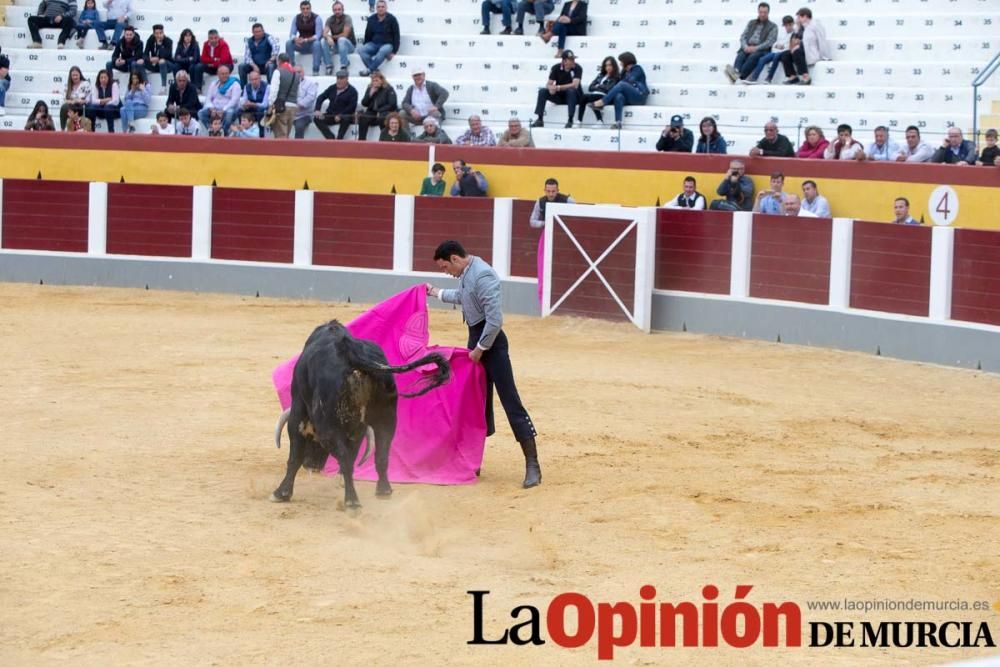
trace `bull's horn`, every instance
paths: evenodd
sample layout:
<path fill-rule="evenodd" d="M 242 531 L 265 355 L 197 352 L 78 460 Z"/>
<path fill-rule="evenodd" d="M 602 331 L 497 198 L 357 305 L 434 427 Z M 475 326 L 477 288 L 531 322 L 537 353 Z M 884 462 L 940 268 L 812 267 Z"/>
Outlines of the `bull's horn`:
<path fill-rule="evenodd" d="M 290 414 L 290 409 L 283 411 L 279 417 L 275 429 L 275 441 L 276 447 L 280 449 L 281 445 L 281 433 L 286 423 L 288 422 Z"/>
<path fill-rule="evenodd" d="M 369 457 L 372 444 L 375 438 L 373 430 L 369 425 L 367 428 L 365 449 L 362 457 L 358 465 L 359 467 L 364 464 Z"/>

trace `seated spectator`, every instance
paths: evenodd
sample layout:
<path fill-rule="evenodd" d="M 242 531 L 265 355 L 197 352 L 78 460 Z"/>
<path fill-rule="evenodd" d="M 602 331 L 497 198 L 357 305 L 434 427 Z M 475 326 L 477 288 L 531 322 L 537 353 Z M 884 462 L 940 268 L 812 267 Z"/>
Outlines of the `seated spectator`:
<path fill-rule="evenodd" d="M 171 39 L 165 36 L 163 24 L 155 24 L 153 28 L 153 34 L 147 40 L 144 52 L 145 67 L 147 71 L 160 73 L 161 88 L 167 88 L 167 74 L 172 71 L 173 43 Z"/>
<path fill-rule="evenodd" d="M 210 84 L 206 98 L 205 106 L 198 113 L 199 120 L 206 128 L 210 127 L 211 119 L 217 117 L 222 119 L 222 127 L 224 132 L 231 126 L 239 112 L 239 106 L 242 93 L 238 78 L 230 75 L 230 68 L 225 65 L 220 65 L 217 70 L 217 79 Z"/>
<path fill-rule="evenodd" d="M 838 138 L 828 145 L 824 153 L 824 159 L 849 160 L 864 160 L 865 156 L 863 144 L 853 139 L 851 126 L 847 124 L 842 124 L 837 127 Z"/>
<path fill-rule="evenodd" d="M 923 223 L 916 220 L 910 215 L 909 210 L 910 205 L 908 199 L 904 197 L 899 197 L 894 200 L 894 218 L 892 222 L 896 224 L 919 225 Z"/>
<path fill-rule="evenodd" d="M 558 180 L 554 178 L 547 178 L 544 184 L 544 194 L 536 200 L 531 214 L 529 220 L 530 227 L 534 229 L 542 229 L 545 225 L 546 209 L 547 203 L 564 203 L 575 204 L 576 202 L 571 195 L 565 194 L 560 192 Z M 538 249 L 543 250 L 543 246 L 540 244 Z M 539 290 L 539 298 L 541 298 L 541 290 Z"/>
<path fill-rule="evenodd" d="M 34 106 L 28 117 L 24 129 L 30 131 L 55 131 L 54 122 L 50 115 L 48 105 L 40 99 Z"/>
<path fill-rule="evenodd" d="M 424 178 L 421 187 L 420 196 L 443 196 L 445 189 L 445 183 L 443 179 L 445 171 L 445 167 L 439 163 L 435 163 L 432 167 L 431 172 L 431 176 Z"/>
<path fill-rule="evenodd" d="M 718 132 L 716 122 L 711 116 L 705 116 L 699 124 L 700 133 L 695 152 L 702 154 L 727 154 L 727 144 L 725 140 Z"/>
<path fill-rule="evenodd" d="M 96 0 L 85 0 L 83 8 L 76 20 L 76 46 L 83 50 L 86 36 L 90 29 L 95 28 L 100 21 L 99 13 L 97 9 Z M 104 48 L 106 42 L 101 45 Z"/>
<path fill-rule="evenodd" d="M 10 86 L 11 80 L 9 72 L 10 66 L 10 62 L 8 57 L 0 53 L 0 117 L 5 116 L 5 102 L 6 94 Z"/>
<path fill-rule="evenodd" d="M 455 144 L 460 145 L 487 146 L 496 146 L 496 140 L 494 135 L 490 129 L 482 124 L 481 118 L 477 115 L 471 115 L 468 120 L 469 130 L 466 131 L 455 140 Z"/>
<path fill-rule="evenodd" d="M 787 195 L 783 192 L 784 176 L 781 172 L 775 172 L 770 177 L 770 189 L 758 192 L 753 208 L 753 212 L 770 215 L 782 215 L 783 211 L 782 205 Z"/>
<path fill-rule="evenodd" d="M 503 132 L 498 140 L 497 145 L 503 147 L 516 147 L 518 148 L 535 147 L 533 140 L 529 133 L 524 130 L 520 119 L 515 117 L 508 120 L 508 129 Z"/>
<path fill-rule="evenodd" d="M 238 107 L 241 113 L 250 113 L 253 117 L 254 123 L 259 123 L 266 113 L 268 105 L 268 84 L 263 80 L 259 72 L 250 70 L 248 74 L 247 83 L 242 91 Z"/>
<path fill-rule="evenodd" d="M 373 125 L 380 129 L 388 115 L 398 110 L 397 99 L 394 89 L 389 85 L 381 71 L 376 70 L 371 73 L 371 81 L 361 102 L 362 109 L 358 112 L 359 140 L 367 140 L 368 129 Z M 379 4 L 385 4 L 381 0 Z"/>
<path fill-rule="evenodd" d="M 555 6 L 554 1 L 548 0 L 520 0 L 517 6 L 517 12 L 516 19 L 517 27 L 514 31 L 515 35 L 524 35 L 523 26 L 525 13 L 531 11 L 534 13 L 538 27 L 537 30 L 538 35 L 544 34 L 545 30 L 545 15 L 553 11 Z"/>
<path fill-rule="evenodd" d="M 794 157 L 795 153 L 794 149 L 789 139 L 784 135 L 779 133 L 777 126 L 774 122 L 767 122 L 764 127 L 764 138 L 759 141 L 749 152 L 749 156 L 780 157 Z"/>
<path fill-rule="evenodd" d="M 313 79 L 306 77 L 302 67 L 295 67 L 299 80 L 299 85 L 296 103 L 297 109 L 293 121 L 294 139 L 304 139 L 307 130 L 312 121 L 318 90 L 318 83 Z M 261 137 L 263 133 L 261 128 Z"/>
<path fill-rule="evenodd" d="M 230 128 L 229 136 L 239 138 L 250 138 L 257 139 L 262 138 L 263 134 L 262 130 L 256 123 L 254 113 L 244 112 L 240 114 L 238 125 L 236 122 Z"/>
<path fill-rule="evenodd" d="M 194 33 L 189 29 L 183 29 L 174 56 L 171 68 L 175 75 L 181 71 L 186 72 L 190 77 L 191 83 L 195 89 L 196 94 L 200 91 L 202 84 L 201 73 L 198 66 L 200 62 L 201 52 L 198 44 L 194 37 Z"/>
<path fill-rule="evenodd" d="M 582 0 L 570 0 L 564 4 L 559 16 L 552 27 L 552 32 L 557 38 L 557 45 L 556 58 L 562 57 L 565 46 L 567 36 L 583 36 L 587 34 L 587 17 L 588 3 Z"/>
<path fill-rule="evenodd" d="M 906 141 L 901 147 L 895 159 L 899 162 L 909 162 L 920 163 L 930 161 L 934 153 L 934 149 L 930 146 L 921 140 L 920 132 L 917 127 L 912 125 L 906 128 L 905 135 Z"/>
<path fill-rule="evenodd" d="M 138 118 L 145 118 L 148 112 L 151 101 L 151 92 L 150 85 L 134 70 L 129 76 L 129 83 L 125 94 L 122 98 L 121 112 L 122 126 L 123 131 L 129 133 L 135 133 L 134 120 Z"/>
<path fill-rule="evenodd" d="M 797 158 L 812 158 L 823 159 L 826 150 L 829 145 L 829 141 L 825 139 L 823 131 L 817 126 L 808 126 L 805 131 L 805 140 L 796 154 Z"/>
<path fill-rule="evenodd" d="M 946 137 L 941 147 L 936 150 L 931 160 L 934 163 L 965 165 L 974 165 L 976 158 L 976 151 L 974 143 L 968 140 L 964 140 L 962 130 L 956 127 L 948 128 Z"/>
<path fill-rule="evenodd" d="M 694 145 L 694 141 L 693 132 L 683 127 L 683 117 L 679 115 L 674 115 L 671 119 L 670 123 L 661 133 L 661 135 L 656 145 L 656 150 L 663 152 L 677 152 L 690 153 Z"/>
<path fill-rule="evenodd" d="M 624 105 L 644 105 L 648 97 L 649 93 L 643 69 L 637 63 L 635 56 L 630 52 L 623 52 L 618 58 L 621 65 L 622 79 L 609 90 L 601 99 L 596 101 L 591 105 L 593 109 L 598 110 L 611 103 L 615 109 L 615 122 L 610 129 L 621 129 Z"/>
<path fill-rule="evenodd" d="M 798 10 L 796 17 L 801 28 L 801 37 L 790 40 L 789 50 L 783 53 L 780 58 L 786 77 L 785 84 L 795 84 L 810 85 L 811 81 L 808 68 L 814 66 L 819 60 L 832 60 L 832 52 L 823 27 L 819 22 L 812 19 L 812 13 L 810 9 L 805 7 Z"/>
<path fill-rule="evenodd" d="M 223 125 L 223 119 L 219 116 L 213 116 L 211 119 L 207 129 L 207 136 L 212 137 L 222 137 L 226 135 L 226 130 Z"/>
<path fill-rule="evenodd" d="M 512 31 L 512 17 L 514 10 L 514 0 L 482 0 L 481 7 L 481 20 L 483 28 L 480 35 L 490 35 L 490 14 L 502 14 L 502 23 L 504 30 L 499 34 L 504 35 L 510 35 Z"/>
<path fill-rule="evenodd" d="M 795 33 L 796 26 L 794 18 L 788 14 L 782 18 L 782 24 L 785 34 L 778 37 L 771 50 L 760 58 L 753 70 L 747 78 L 741 78 L 736 81 L 744 84 L 771 84 L 780 62 L 781 56 L 788 50 L 791 38 Z M 763 79 L 759 78 L 765 68 L 768 70 Z"/>
<path fill-rule="evenodd" d="M 193 113 L 199 112 L 203 106 L 194 87 L 190 82 L 187 72 L 182 69 L 176 72 L 174 83 L 169 88 L 165 111 L 172 120 L 177 117 L 181 109 L 186 109 Z"/>
<path fill-rule="evenodd" d="M 356 49 L 356 38 L 351 17 L 345 14 L 343 3 L 338 0 L 332 4 L 332 15 L 327 19 L 324 29 L 321 45 L 323 49 L 323 57 L 326 64 L 326 72 L 328 76 L 333 74 L 332 58 L 334 49 L 338 52 L 340 69 L 347 71 L 349 67 L 349 55 Z"/>
<path fill-rule="evenodd" d="M 151 128 L 151 134 L 161 136 L 175 136 L 175 129 L 173 125 L 170 121 L 170 117 L 166 112 L 162 111 L 156 114 L 156 121 Z M 190 115 L 188 117 L 190 120 Z"/>
<path fill-rule="evenodd" d="M 450 189 L 450 196 L 461 196 L 465 197 L 480 196 L 487 196 L 488 186 L 487 178 L 478 170 L 474 170 L 462 160 L 456 160 L 453 164 L 453 170 L 457 179 Z"/>
<path fill-rule="evenodd" d="M 43 0 L 38 7 L 38 15 L 28 16 L 27 23 L 32 42 L 26 48 L 33 49 L 43 48 L 40 30 L 50 28 L 59 29 L 60 33 L 57 39 L 58 48 L 64 48 L 67 40 L 72 33 L 75 26 L 75 19 L 77 8 L 75 0 Z"/>
<path fill-rule="evenodd" d="M 360 57 L 366 68 L 361 72 L 361 76 L 368 76 L 370 72 L 377 71 L 383 61 L 391 61 L 399 50 L 400 42 L 400 31 L 397 19 L 391 14 L 387 12 L 387 5 L 385 0 L 377 0 L 375 7 L 375 12 L 367 21 L 363 46 L 358 51 Z"/>
<path fill-rule="evenodd" d="M 229 46 L 219 35 L 217 30 L 213 29 L 208 32 L 208 40 L 203 44 L 199 62 L 193 66 L 192 81 L 197 89 L 201 91 L 205 73 L 218 75 L 219 69 L 224 66 L 231 74 L 234 65 Z"/>
<path fill-rule="evenodd" d="M 758 6 L 758 17 L 748 23 L 740 38 L 740 47 L 733 65 L 727 65 L 724 71 L 732 83 L 739 79 L 747 79 L 761 58 L 769 52 L 777 39 L 778 31 L 777 25 L 769 20 L 769 3 L 761 2 Z"/>
<path fill-rule="evenodd" d="M 818 193 L 818 188 L 814 180 L 805 180 L 802 185 L 802 189 L 804 197 L 801 203 L 801 208 L 813 214 L 817 217 L 828 218 L 832 217 L 830 207 L 826 198 Z"/>
<path fill-rule="evenodd" d="M 386 118 L 383 129 L 380 134 L 379 141 L 384 142 L 411 142 L 410 136 L 404 127 L 402 116 L 397 111 L 389 114 Z"/>
<path fill-rule="evenodd" d="M 730 163 L 730 170 L 721 182 L 717 189 L 717 194 L 723 198 L 714 200 L 710 203 L 710 209 L 714 210 L 735 211 L 751 211 L 754 201 L 753 197 L 754 187 L 752 180 L 745 175 L 745 164 L 741 161 L 735 160 Z"/>
<path fill-rule="evenodd" d="M 268 88 L 269 113 L 264 122 L 269 123 L 273 137 L 279 139 L 287 139 L 292 131 L 295 118 L 298 114 L 298 106 L 300 74 L 291 64 L 291 60 L 287 53 L 280 53 L 277 60 L 278 65 L 269 83 Z"/>
<path fill-rule="evenodd" d="M 416 141 L 424 143 L 440 144 L 444 145 L 453 143 L 450 138 L 443 129 L 440 128 L 438 120 L 432 116 L 427 116 L 423 122 L 423 133 L 416 138 Z"/>
<path fill-rule="evenodd" d="M 874 141 L 869 146 L 865 153 L 866 159 L 876 161 L 893 161 L 900 152 L 900 146 L 889 138 L 889 129 L 885 126 L 878 126 L 874 131 Z"/>
<path fill-rule="evenodd" d="M 72 104 L 67 107 L 67 123 L 64 129 L 68 132 L 93 132 L 92 122 L 83 115 L 84 106 L 80 104 Z"/>
<path fill-rule="evenodd" d="M 354 120 L 358 105 L 358 92 L 349 82 L 348 71 L 341 70 L 336 73 L 336 82 L 319 95 L 316 100 L 314 114 L 314 122 L 317 128 L 326 139 L 335 139 L 329 127 L 334 124 L 339 124 L 337 139 L 343 140 Z M 324 112 L 323 103 L 328 104 Z"/>
<path fill-rule="evenodd" d="M 67 109 L 73 105 L 81 105 L 85 104 L 90 92 L 90 82 L 83 78 L 82 71 L 75 65 L 70 68 L 67 78 L 67 82 L 64 95 L 64 102 L 60 108 L 60 128 L 65 130 L 67 119 Z"/>
<path fill-rule="evenodd" d="M 108 70 L 104 69 L 97 73 L 94 85 L 91 89 L 85 108 L 85 113 L 96 130 L 96 118 L 106 119 L 109 133 L 114 133 L 114 120 L 120 116 L 120 102 L 119 87 L 117 83 L 111 76 Z"/>
<path fill-rule="evenodd" d="M 618 64 L 615 58 L 608 55 L 602 62 L 598 74 L 588 87 L 586 92 L 581 93 L 578 105 L 578 120 L 581 125 L 585 111 L 588 105 L 602 98 L 620 79 L 620 73 Z M 592 107 L 595 116 L 598 121 L 603 123 L 603 115 L 601 110 Z"/>
<path fill-rule="evenodd" d="M 142 40 L 132 26 L 127 26 L 124 31 L 122 38 L 115 46 L 111 59 L 106 64 L 106 69 L 111 73 L 113 69 L 125 73 L 129 73 L 135 71 L 140 73 L 140 77 L 145 80 L 145 64 Z"/>
<path fill-rule="evenodd" d="M 704 210 L 706 207 L 706 199 L 701 193 L 696 190 L 696 180 L 693 176 L 689 176 L 684 179 L 682 192 L 672 199 L 667 202 L 663 207 L 672 209 L 679 208 L 686 208 L 696 210 Z"/>
<path fill-rule="evenodd" d="M 201 127 L 199 122 L 192 116 L 192 112 L 186 108 L 179 108 L 177 116 L 178 119 L 175 124 L 175 134 L 182 136 L 199 136 L 201 133 Z"/>
<path fill-rule="evenodd" d="M 318 76 L 323 56 L 322 42 L 323 22 L 320 16 L 312 12 L 310 0 L 301 0 L 300 5 L 300 10 L 291 23 L 289 39 L 285 45 L 285 52 L 289 57 L 289 61 L 292 67 L 295 67 L 295 53 L 312 54 L 312 70 L 313 76 Z"/>
<path fill-rule="evenodd" d="M 798 195 L 792 193 L 785 195 L 782 204 L 780 215 L 795 217 L 805 217 L 814 218 L 818 217 L 813 213 L 802 207 Z"/>
<path fill-rule="evenodd" d="M 532 123 L 531 127 L 544 127 L 544 116 L 546 103 L 551 101 L 553 104 L 560 105 L 564 104 L 568 106 L 568 119 L 564 127 L 571 128 L 577 105 L 580 99 L 580 83 L 582 76 L 582 67 L 576 63 L 575 56 L 571 50 L 567 50 L 562 53 L 561 62 L 551 68 L 545 87 L 538 89 L 535 112 L 536 120 Z"/>
<path fill-rule="evenodd" d="M 985 134 L 986 147 L 982 151 L 980 156 L 976 163 L 977 166 L 998 166 L 997 162 L 997 158 L 1000 153 L 1000 149 L 997 145 L 998 133 L 996 129 L 988 129 Z M 2 106 L 2 100 L 0 100 L 0 106 Z"/>
<path fill-rule="evenodd" d="M 417 66 L 412 73 L 413 84 L 407 90 L 404 96 L 401 107 L 409 124 L 416 125 L 422 125 L 425 118 L 432 117 L 442 123 L 445 118 L 444 104 L 449 96 L 448 90 L 436 83 L 426 80 L 424 68 Z"/>
<path fill-rule="evenodd" d="M 129 20 L 134 11 L 134 4 L 132 0 L 104 0 L 103 4 L 106 10 L 106 19 L 97 23 L 95 29 L 102 48 L 110 50 L 119 43 L 125 29 L 129 25 Z M 110 45 L 107 40 L 105 30 L 113 29 Z"/>
<path fill-rule="evenodd" d="M 252 27 L 252 33 L 250 38 L 246 40 L 243 58 L 238 68 L 239 78 L 242 86 L 246 86 L 251 72 L 257 73 L 265 82 L 269 81 L 277 65 L 277 56 L 281 51 L 280 42 L 277 38 L 267 33 L 261 23 L 255 23 Z"/>

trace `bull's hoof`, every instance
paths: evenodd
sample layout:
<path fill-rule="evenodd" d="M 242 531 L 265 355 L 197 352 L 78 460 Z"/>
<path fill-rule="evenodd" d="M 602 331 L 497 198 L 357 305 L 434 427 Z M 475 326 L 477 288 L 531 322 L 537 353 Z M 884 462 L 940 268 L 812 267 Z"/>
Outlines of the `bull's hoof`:
<path fill-rule="evenodd" d="M 269 500 L 272 502 L 289 502 L 291 498 L 291 494 L 286 495 L 282 495 L 275 491 L 270 495 Z"/>
<path fill-rule="evenodd" d="M 392 496 L 393 491 L 390 485 L 387 482 L 384 486 L 379 482 L 376 487 L 376 497 L 383 499 L 387 499 Z"/>
<path fill-rule="evenodd" d="M 349 500 L 344 502 L 344 509 L 349 512 L 356 512 L 360 510 L 362 506 L 358 500 Z"/>

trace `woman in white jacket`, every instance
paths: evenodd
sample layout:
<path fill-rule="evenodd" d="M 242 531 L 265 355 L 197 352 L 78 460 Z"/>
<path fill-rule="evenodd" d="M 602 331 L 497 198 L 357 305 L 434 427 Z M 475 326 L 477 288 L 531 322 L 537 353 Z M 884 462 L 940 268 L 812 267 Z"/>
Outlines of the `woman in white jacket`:
<path fill-rule="evenodd" d="M 795 16 L 800 26 L 799 34 L 791 39 L 789 49 L 781 55 L 781 61 L 787 78 L 784 84 L 792 84 L 811 85 L 811 79 L 808 68 L 823 60 L 832 60 L 832 53 L 823 26 L 818 22 L 812 21 L 812 11 L 807 8 L 801 8 Z"/>

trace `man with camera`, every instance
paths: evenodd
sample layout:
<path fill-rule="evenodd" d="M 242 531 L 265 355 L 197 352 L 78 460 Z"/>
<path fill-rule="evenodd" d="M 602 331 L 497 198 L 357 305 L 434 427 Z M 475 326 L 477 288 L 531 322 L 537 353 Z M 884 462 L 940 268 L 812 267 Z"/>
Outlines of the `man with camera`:
<path fill-rule="evenodd" d="M 661 132 L 661 136 L 656 145 L 656 150 L 663 152 L 681 152 L 690 153 L 694 145 L 694 141 L 693 132 L 683 127 L 683 117 L 680 115 L 675 115 L 671 119 L 670 124 Z"/>
<path fill-rule="evenodd" d="M 450 196 L 475 197 L 482 197 L 486 196 L 488 188 L 488 183 L 484 175 L 479 170 L 474 170 L 462 160 L 456 160 L 453 164 L 453 170 L 457 179 L 450 189 Z"/>
<path fill-rule="evenodd" d="M 730 163 L 730 170 L 717 188 L 717 193 L 721 198 L 712 201 L 709 209 L 727 211 L 751 211 L 753 204 L 753 198 L 754 186 L 752 180 L 745 175 L 745 164 L 741 161 L 735 160 Z"/>

